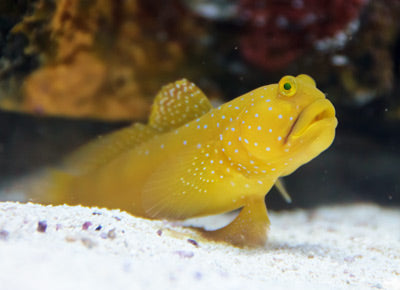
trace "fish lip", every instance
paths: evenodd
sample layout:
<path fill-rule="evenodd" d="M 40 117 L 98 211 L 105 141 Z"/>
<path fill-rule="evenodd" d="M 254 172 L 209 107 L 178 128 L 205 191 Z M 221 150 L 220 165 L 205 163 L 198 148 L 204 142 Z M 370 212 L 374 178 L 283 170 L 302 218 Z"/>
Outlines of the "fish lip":
<path fill-rule="evenodd" d="M 289 137 L 294 138 L 301 136 L 307 129 L 316 124 L 323 123 L 332 123 L 335 128 L 337 123 L 335 115 L 335 110 L 332 104 L 329 100 L 325 99 L 320 99 L 315 101 L 303 109 L 303 111 L 298 115 L 288 133 L 285 139 L 285 143 L 288 141 Z"/>

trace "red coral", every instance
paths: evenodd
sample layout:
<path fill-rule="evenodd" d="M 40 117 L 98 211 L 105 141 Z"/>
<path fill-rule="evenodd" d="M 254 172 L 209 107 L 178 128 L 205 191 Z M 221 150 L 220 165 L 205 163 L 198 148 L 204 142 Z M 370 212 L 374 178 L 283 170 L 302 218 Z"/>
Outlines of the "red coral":
<path fill-rule="evenodd" d="M 246 29 L 241 38 L 241 47 L 243 55 L 248 61 L 265 69 L 270 70 L 283 68 L 289 64 L 297 58 L 317 40 L 331 37 L 346 28 L 351 21 L 358 18 L 362 7 L 367 3 L 367 0 L 277 0 L 273 1 L 261 0 L 240 0 L 240 4 L 241 17 L 244 20 Z"/>

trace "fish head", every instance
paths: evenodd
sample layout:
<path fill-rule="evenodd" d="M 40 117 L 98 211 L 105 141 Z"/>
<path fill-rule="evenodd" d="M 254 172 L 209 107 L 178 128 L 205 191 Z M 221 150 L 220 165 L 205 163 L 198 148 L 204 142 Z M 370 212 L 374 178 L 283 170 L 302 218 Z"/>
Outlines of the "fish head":
<path fill-rule="evenodd" d="M 330 146 L 334 139 L 337 123 L 334 106 L 316 86 L 315 81 L 307 75 L 302 74 L 297 76 L 285 76 L 276 84 L 258 88 L 252 92 L 252 97 L 239 117 L 240 125 L 241 142 L 248 154 L 267 164 L 273 164 L 279 171 L 280 176 L 288 175 L 302 165 L 308 162 Z"/>

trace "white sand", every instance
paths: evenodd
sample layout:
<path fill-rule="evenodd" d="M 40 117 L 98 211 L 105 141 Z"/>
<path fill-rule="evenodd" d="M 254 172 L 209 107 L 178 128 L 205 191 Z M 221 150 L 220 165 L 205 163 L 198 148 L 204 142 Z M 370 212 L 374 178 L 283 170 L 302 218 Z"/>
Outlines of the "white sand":
<path fill-rule="evenodd" d="M 151 221 L 133 217 L 125 212 L 93 208 L 61 206 L 56 207 L 6 202 L 0 204 L 0 289 L 97 289 L 247 289 L 400 289 L 400 209 L 386 209 L 371 205 L 361 205 L 328 207 L 310 211 L 298 211 L 270 214 L 272 224 L 268 243 L 263 249 L 239 249 L 227 245 L 199 240 L 198 248 L 186 240 L 191 237 L 191 231 L 179 226 L 160 221 Z M 38 221 L 46 221 L 47 226 L 44 232 L 38 231 Z M 82 227 L 86 221 L 88 226 L 86 231 Z M 100 224 L 102 229 L 95 230 Z"/>

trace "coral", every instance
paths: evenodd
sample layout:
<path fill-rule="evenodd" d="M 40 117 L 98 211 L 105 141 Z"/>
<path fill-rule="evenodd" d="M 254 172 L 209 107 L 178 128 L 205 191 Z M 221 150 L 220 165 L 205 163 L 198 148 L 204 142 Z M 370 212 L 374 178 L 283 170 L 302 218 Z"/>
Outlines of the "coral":
<path fill-rule="evenodd" d="M 254 0 L 240 0 L 240 16 L 245 24 L 244 34 L 241 37 L 241 47 L 244 57 L 250 62 L 267 70 L 271 70 L 282 69 L 301 55 L 317 41 L 327 38 L 332 37 L 346 29 L 350 22 L 358 18 L 362 7 L 368 2 L 365 0 L 353 0 L 349 1 L 339 0 L 334 1 L 326 0 L 294 0 L 276 1 Z"/>
<path fill-rule="evenodd" d="M 182 26 L 175 20 L 179 19 L 185 24 L 184 12 L 173 1 L 163 5 L 155 1 L 133 0 L 122 1 L 104 0 L 62 0 L 54 2 L 50 0 L 38 0 L 33 13 L 25 17 L 23 21 L 14 28 L 14 32 L 21 32 L 28 36 L 29 42 L 26 52 L 39 55 L 42 65 L 25 79 L 23 90 L 23 110 L 36 113 L 109 119 L 142 119 L 147 116 L 152 99 L 157 91 L 164 83 L 177 78 L 176 73 L 184 58 L 185 41 L 178 41 L 177 35 L 183 39 L 187 34 L 184 29 L 190 29 L 190 24 Z M 169 9 L 161 9 L 167 5 Z"/>
<path fill-rule="evenodd" d="M 290 0 L 277 1 L 255 0 L 214 1 L 206 0 L 171 0 L 167 1 L 147 0 L 37 0 L 20 23 L 13 28 L 14 33 L 27 36 L 28 42 L 24 50 L 34 61 L 14 52 L 23 50 L 21 41 L 13 45 L 7 44 L 8 58 L 3 55 L 0 59 L 0 107 L 44 114 L 121 120 L 146 118 L 153 98 L 161 86 L 182 77 L 186 77 L 199 84 L 208 96 L 232 98 L 249 89 L 277 79 L 284 69 L 290 69 L 290 74 L 307 73 L 313 75 L 335 101 L 347 104 L 363 105 L 372 100 L 390 94 L 395 88 L 400 69 L 398 54 L 400 50 L 398 15 L 400 2 L 396 0 L 371 1 L 363 0 Z M 4 81 L 9 75 L 12 80 Z M 28 75 L 22 82 L 17 81 Z M 255 70 L 255 66 L 264 71 Z M 3 39 L 10 39 L 9 34 Z"/>
<path fill-rule="evenodd" d="M 91 107 L 90 97 L 99 94 L 106 76 L 106 69 L 103 63 L 98 59 L 87 53 L 81 52 L 73 58 L 71 62 L 67 64 L 62 63 L 52 66 L 47 66 L 33 73 L 29 78 L 25 86 L 25 92 L 28 97 L 25 104 L 28 109 L 32 109 L 38 113 L 55 114 L 59 113 L 61 107 L 65 111 L 75 110 L 75 115 L 84 115 L 90 113 Z"/>
<path fill-rule="evenodd" d="M 338 70 L 338 74 L 340 78 L 340 85 L 343 91 L 358 105 L 363 105 L 374 99 L 388 94 L 393 90 L 396 83 L 395 76 L 395 60 L 399 58 L 393 54 L 396 40 L 399 37 L 400 27 L 397 20 L 397 16 L 400 11 L 400 2 L 391 0 L 386 0 L 382 1 L 373 1 L 366 13 L 364 22 L 358 34 L 357 41 L 350 43 L 345 55 L 350 62 L 346 65 Z"/>

